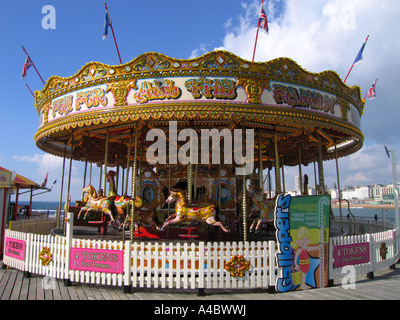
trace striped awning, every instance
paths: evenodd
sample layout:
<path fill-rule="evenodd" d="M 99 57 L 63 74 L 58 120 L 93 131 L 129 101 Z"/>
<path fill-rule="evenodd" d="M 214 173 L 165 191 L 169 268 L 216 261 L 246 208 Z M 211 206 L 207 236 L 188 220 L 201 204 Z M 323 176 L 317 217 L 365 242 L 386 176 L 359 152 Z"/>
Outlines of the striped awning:
<path fill-rule="evenodd" d="M 2 167 L 0 167 L 0 188 L 8 188 L 12 187 L 22 189 L 39 189 L 42 187 L 41 186 L 32 180 L 29 179 L 17 173 L 15 173 L 15 177 L 14 178 L 13 172 L 9 170 Z"/>

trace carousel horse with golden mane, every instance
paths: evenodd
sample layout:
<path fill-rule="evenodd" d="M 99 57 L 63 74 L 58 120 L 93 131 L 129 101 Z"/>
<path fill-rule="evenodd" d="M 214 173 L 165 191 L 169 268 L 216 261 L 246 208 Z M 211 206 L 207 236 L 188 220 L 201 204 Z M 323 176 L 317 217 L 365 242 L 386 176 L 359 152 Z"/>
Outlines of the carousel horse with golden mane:
<path fill-rule="evenodd" d="M 86 212 L 83 218 L 86 219 L 89 213 L 96 212 L 104 212 L 109 216 L 111 221 L 114 221 L 114 218 L 112 210 L 111 211 L 113 198 L 111 197 L 105 197 L 101 195 L 97 195 L 96 191 L 92 185 L 89 185 L 82 189 L 82 192 L 87 194 L 84 199 L 86 206 L 82 207 L 78 214 L 78 220 L 82 213 Z"/>
<path fill-rule="evenodd" d="M 175 202 L 175 213 L 170 215 L 165 221 L 161 229 L 159 230 L 163 230 L 167 225 L 180 223 L 185 222 L 196 222 L 203 221 L 210 225 L 220 227 L 225 233 L 230 231 L 224 227 L 223 224 L 215 219 L 216 213 L 215 205 L 211 205 L 204 207 L 194 208 L 190 208 L 187 206 L 185 198 L 182 192 L 176 191 L 171 190 L 170 194 L 165 203 L 171 203 Z"/>
<path fill-rule="evenodd" d="M 107 197 L 103 196 L 102 191 L 99 190 L 99 194 L 97 194 L 95 189 L 91 184 L 82 189 L 82 194 L 87 193 L 83 201 L 87 204 L 83 207 L 82 207 L 78 215 L 78 220 L 84 211 L 85 212 L 84 219 L 86 219 L 88 214 L 92 212 L 103 212 L 107 214 L 110 218 L 111 222 L 115 222 L 115 217 L 121 218 L 120 217 L 126 209 L 128 205 L 132 201 L 130 197 L 121 197 L 116 194 L 115 189 L 115 185 L 114 178 L 115 172 L 111 170 L 106 174 L 106 179 L 110 186 L 109 188 L 109 192 Z"/>
<path fill-rule="evenodd" d="M 252 202 L 252 206 L 251 213 L 249 217 L 253 219 L 252 223 L 250 227 L 250 232 L 258 232 L 262 222 L 270 222 L 274 220 L 274 213 L 276 198 L 268 198 L 266 194 L 262 192 L 260 188 L 253 186 L 250 191 Z"/>
<path fill-rule="evenodd" d="M 155 211 L 153 207 L 148 210 L 143 210 L 143 205 L 144 205 L 142 197 L 138 196 L 134 199 L 129 196 L 120 196 L 116 193 L 115 182 L 114 178 L 115 172 L 110 170 L 107 175 L 109 183 L 109 196 L 115 196 L 113 205 L 112 210 L 115 211 L 116 220 L 119 224 L 118 230 L 120 231 L 124 228 L 128 228 L 131 222 L 131 210 L 133 205 L 137 211 L 134 215 L 134 223 L 143 226 L 150 225 L 157 229 L 157 225 L 155 221 Z"/>

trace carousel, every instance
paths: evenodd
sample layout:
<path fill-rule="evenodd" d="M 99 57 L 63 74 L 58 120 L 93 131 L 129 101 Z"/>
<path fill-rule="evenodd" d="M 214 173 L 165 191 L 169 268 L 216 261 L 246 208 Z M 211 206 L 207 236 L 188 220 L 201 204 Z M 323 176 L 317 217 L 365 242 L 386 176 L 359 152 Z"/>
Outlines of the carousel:
<path fill-rule="evenodd" d="M 76 74 L 68 78 L 53 76 L 48 80 L 43 90 L 35 92 L 35 104 L 40 120 L 35 139 L 37 146 L 47 153 L 69 159 L 69 177 L 64 198 L 66 202 L 65 211 L 75 213 L 75 224 L 98 226 L 103 233 L 110 224 L 117 225 L 123 238 L 128 231 L 132 239 L 144 237 L 158 239 L 247 240 L 252 233 L 267 234 L 272 222 L 276 196 L 285 192 L 284 167 L 299 166 L 301 179 L 301 167 L 314 164 L 317 169 L 315 178 L 318 194 L 325 194 L 323 162 L 352 154 L 361 148 L 364 140 L 359 124 L 365 106 L 359 87 L 347 87 L 334 71 L 315 73 L 308 72 L 291 59 L 282 58 L 260 63 L 249 62 L 227 51 L 214 51 L 192 60 L 174 59 L 159 53 L 146 53 L 125 64 L 113 66 L 95 62 L 88 63 Z M 85 176 L 81 199 L 70 200 L 71 161 L 85 162 Z M 101 179 L 97 189 L 87 177 L 87 168 L 93 164 L 99 166 Z M 272 173 L 275 181 L 275 191 L 265 187 L 265 172 Z M 306 195 L 308 181 L 301 181 Z"/>

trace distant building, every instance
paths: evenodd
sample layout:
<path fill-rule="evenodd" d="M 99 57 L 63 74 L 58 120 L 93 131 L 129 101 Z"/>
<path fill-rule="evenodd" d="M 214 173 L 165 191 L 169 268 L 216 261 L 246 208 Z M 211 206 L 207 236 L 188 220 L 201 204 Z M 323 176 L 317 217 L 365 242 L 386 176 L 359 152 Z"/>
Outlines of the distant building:
<path fill-rule="evenodd" d="M 393 184 L 384 185 L 378 184 L 380 185 L 368 186 L 347 187 L 341 190 L 341 199 L 352 200 L 365 200 L 376 201 L 380 202 L 387 203 L 393 202 L 394 198 L 394 189 Z M 339 198 L 338 189 L 330 189 L 331 199 L 334 200 Z M 399 191 L 399 185 L 398 188 Z"/>

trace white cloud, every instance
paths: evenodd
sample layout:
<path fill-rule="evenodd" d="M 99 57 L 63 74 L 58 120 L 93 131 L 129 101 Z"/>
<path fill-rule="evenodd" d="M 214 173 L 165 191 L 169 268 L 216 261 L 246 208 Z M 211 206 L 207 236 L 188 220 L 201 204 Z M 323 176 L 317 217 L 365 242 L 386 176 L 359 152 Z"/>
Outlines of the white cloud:
<path fill-rule="evenodd" d="M 339 159 L 339 165 L 341 184 L 360 185 L 365 184 L 388 183 L 392 181 L 391 163 L 384 151 L 384 144 L 392 145 L 394 149 L 399 148 L 398 119 L 400 119 L 400 109 L 398 105 L 397 90 L 398 76 L 400 72 L 400 38 L 395 34 L 400 28 L 400 7 L 397 0 L 383 0 L 378 2 L 371 0 L 273 0 L 265 2 L 269 23 L 269 35 L 259 31 L 255 61 L 266 61 L 281 57 L 291 58 L 308 71 L 317 72 L 333 69 L 343 80 L 367 36 L 370 36 L 364 51 L 362 63 L 354 67 L 347 81 L 350 86 L 357 85 L 361 88 L 363 97 L 377 77 L 377 99 L 371 101 L 367 101 L 361 123 L 361 128 L 365 138 L 364 147 L 358 152 L 350 156 Z M 246 1 L 242 0 L 243 13 L 237 18 L 229 19 L 229 27 L 219 49 L 227 50 L 247 60 L 252 60 L 260 0 Z M 330 187 L 336 180 L 336 165 L 334 160 L 324 163 L 326 185 Z M 288 188 L 294 184 L 293 176 L 298 174 L 298 168 L 287 168 L 285 172 Z M 303 172 L 313 177 L 313 165 L 303 168 Z"/>
<path fill-rule="evenodd" d="M 32 156 L 28 156 L 26 155 L 20 156 L 14 155 L 13 158 L 14 159 L 18 161 L 34 163 L 38 165 L 37 172 L 39 174 L 44 176 L 45 175 L 49 172 L 59 172 L 60 168 L 62 168 L 63 160 L 62 158 L 58 157 L 48 154 L 36 154 Z"/>

